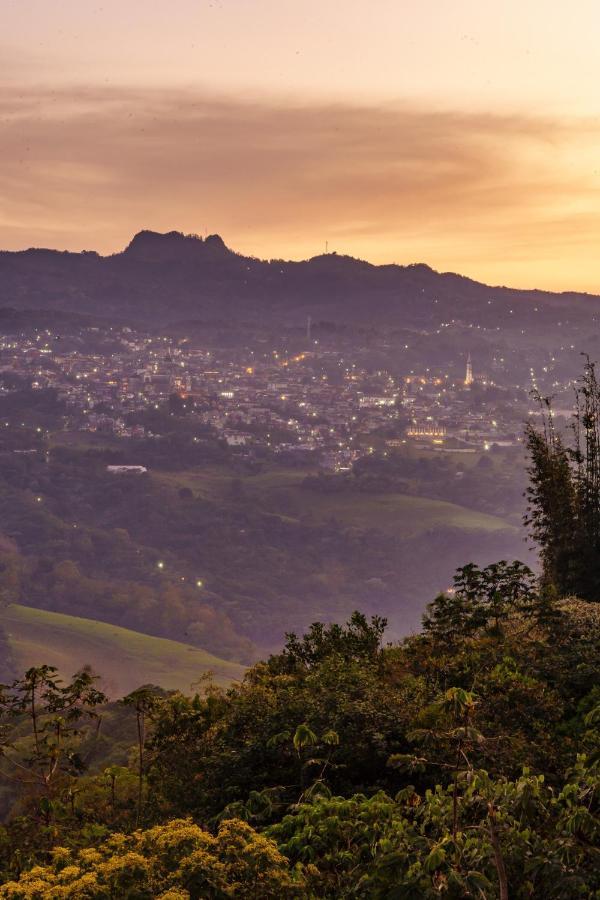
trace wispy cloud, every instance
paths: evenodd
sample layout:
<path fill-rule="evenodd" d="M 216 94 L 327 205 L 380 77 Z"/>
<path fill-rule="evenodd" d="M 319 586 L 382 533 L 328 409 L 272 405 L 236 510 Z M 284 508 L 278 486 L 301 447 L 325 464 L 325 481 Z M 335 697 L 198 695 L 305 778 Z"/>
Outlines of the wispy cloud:
<path fill-rule="evenodd" d="M 319 252 L 326 237 L 334 247 L 382 261 L 423 259 L 443 268 L 462 268 L 473 274 L 509 282 L 518 278 L 558 284 L 558 255 L 566 268 L 578 259 L 579 249 L 600 238 L 599 177 L 592 154 L 600 132 L 595 122 L 433 111 L 409 107 L 364 107 L 344 105 L 287 105 L 275 102 L 252 103 L 184 91 L 88 90 L 11 90 L 0 96 L 0 245 L 6 247 L 37 245 L 116 250 L 139 228 L 220 231 L 233 247 L 258 254 L 299 256 Z M 594 273 L 590 259 L 584 278 L 600 280 L 600 268 Z"/>

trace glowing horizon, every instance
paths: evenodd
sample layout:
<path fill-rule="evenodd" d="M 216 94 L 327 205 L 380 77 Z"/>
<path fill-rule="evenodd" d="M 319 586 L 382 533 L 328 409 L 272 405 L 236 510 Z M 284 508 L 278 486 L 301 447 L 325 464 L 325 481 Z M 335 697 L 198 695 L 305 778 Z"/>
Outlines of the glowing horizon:
<path fill-rule="evenodd" d="M 576 0 L 567 11 L 561 3 L 533 0 L 524 9 L 514 0 L 492 9 L 471 0 L 421 2 L 308 0 L 235 0 L 105 3 L 96 8 L 70 0 L 50 4 L 43 0 L 8 0 L 0 16 L 4 63 L 0 112 L 3 165 L 0 175 L 0 250 L 36 246 L 118 253 L 140 229 L 221 234 L 232 249 L 264 258 L 308 258 L 328 248 L 379 263 L 424 262 L 441 271 L 455 271 L 491 284 L 600 292 L 600 164 L 596 161 L 600 135 L 600 58 L 595 45 L 600 8 L 588 0 Z"/>

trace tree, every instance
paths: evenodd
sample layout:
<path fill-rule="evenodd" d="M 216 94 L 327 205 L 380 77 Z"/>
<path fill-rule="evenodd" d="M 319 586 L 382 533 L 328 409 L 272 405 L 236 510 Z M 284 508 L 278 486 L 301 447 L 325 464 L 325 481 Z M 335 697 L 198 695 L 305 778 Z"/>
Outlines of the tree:
<path fill-rule="evenodd" d="M 47 850 L 61 835 L 67 819 L 75 813 L 75 794 L 73 784 L 87 768 L 88 755 L 81 750 L 87 742 L 88 750 L 99 733 L 101 719 L 96 709 L 107 699 L 95 686 L 96 677 L 84 669 L 64 685 L 53 666 L 30 668 L 23 677 L 2 688 L 0 696 L 0 778 L 16 788 L 21 814 L 4 849 L 18 870 L 31 852 L 33 860 L 39 851 Z M 15 733 L 19 735 L 19 741 L 12 738 Z"/>
<path fill-rule="evenodd" d="M 452 748 L 451 757 L 460 745 L 463 762 L 457 773 L 454 763 L 449 762 L 450 781 L 446 786 L 437 779 L 420 792 L 411 784 L 404 784 L 394 799 L 382 791 L 371 796 L 321 797 L 299 805 L 266 831 L 292 863 L 304 864 L 309 887 L 317 897 L 426 898 L 446 897 L 452 900 L 475 897 L 523 900 L 538 898 L 594 897 L 600 888 L 600 870 L 597 865 L 597 842 L 600 831 L 598 792 L 600 781 L 597 761 L 582 756 L 566 781 L 555 790 L 543 778 L 526 770 L 517 779 L 491 778 L 488 772 L 472 765 L 468 746 L 479 742 L 481 736 L 471 734 L 474 697 L 455 689 L 440 699 L 439 713 L 448 717 L 449 729 L 440 730 L 436 739 Z M 586 719 L 590 728 L 597 727 L 593 710 Z"/>
<path fill-rule="evenodd" d="M 9 882 L 0 887 L 0 900 L 54 900 L 58 897 L 84 897 L 90 900 L 104 900 L 109 897 L 125 900 L 197 900 L 203 898 L 218 900 L 234 897 L 244 900 L 279 900 L 283 897 L 305 897 L 302 873 L 299 867 L 293 868 L 271 839 L 259 834 L 245 822 L 231 819 L 221 823 L 218 833 L 214 836 L 188 820 L 176 820 L 128 835 L 116 833 L 98 847 L 72 851 L 63 847 L 54 848 L 51 865 L 37 867 L 21 876 L 18 882 Z"/>
<path fill-rule="evenodd" d="M 530 459 L 528 471 L 530 482 L 526 492 L 528 507 L 525 524 L 535 542 L 539 545 L 545 583 L 554 585 L 561 595 L 568 595 L 575 586 L 573 569 L 575 544 L 576 498 L 568 452 L 554 428 L 548 399 L 540 400 L 542 412 L 543 431 L 538 431 L 530 423 L 526 427 L 526 443 Z"/>
<path fill-rule="evenodd" d="M 143 801 L 146 772 L 146 761 L 145 757 L 146 747 L 146 729 L 148 716 L 157 706 L 159 691 L 149 686 L 145 686 L 137 689 L 121 700 L 124 705 L 133 707 L 136 717 L 137 739 L 137 774 L 138 784 L 135 827 L 139 827 L 142 817 Z"/>
<path fill-rule="evenodd" d="M 270 666 L 290 670 L 298 666 L 313 667 L 330 655 L 338 655 L 345 660 L 358 659 L 376 663 L 380 659 L 382 637 L 387 625 L 387 619 L 374 615 L 369 622 L 364 614 L 355 611 L 345 626 L 334 624 L 328 626 L 318 622 L 312 624 L 308 632 L 300 639 L 293 633 L 287 633 L 285 646 L 281 654 L 270 659 Z"/>
<path fill-rule="evenodd" d="M 520 561 L 509 563 L 502 560 L 483 569 L 472 563 L 458 569 L 454 577 L 454 587 L 451 593 L 438 596 L 428 607 L 423 619 L 424 631 L 440 640 L 454 642 L 474 634 L 480 629 L 492 630 L 497 635 L 501 634 L 503 624 L 516 614 L 532 615 L 538 608 L 538 595 L 534 573 Z"/>
<path fill-rule="evenodd" d="M 291 743 L 299 764 L 300 802 L 309 794 L 313 794 L 319 791 L 327 790 L 325 783 L 325 777 L 327 770 L 332 764 L 332 753 L 334 748 L 339 745 L 339 735 L 332 729 L 326 729 L 319 738 L 306 722 L 298 725 L 293 734 L 289 730 L 273 736 L 268 743 L 271 748 Z M 308 769 L 317 768 L 316 776 L 308 788 L 306 786 L 306 774 Z M 314 756 L 315 752 L 321 752 L 323 756 Z"/>
<path fill-rule="evenodd" d="M 600 389 L 594 364 L 586 357 L 583 371 L 576 389 L 574 414 L 571 426 L 574 438 L 572 446 L 566 446 L 555 430 L 550 398 L 537 397 L 542 415 L 542 429 L 537 431 L 531 424 L 527 426 L 526 437 L 530 460 L 529 472 L 530 484 L 527 493 L 529 504 L 525 522 L 533 539 L 539 544 L 545 581 L 555 587 L 560 596 L 574 595 L 591 600 L 600 600 Z"/>
<path fill-rule="evenodd" d="M 178 815 L 189 814 L 201 817 L 218 815 L 232 804 L 245 803 L 252 793 L 280 789 L 280 808 L 297 802 L 304 789 L 319 781 L 321 772 L 330 791 L 351 791 L 360 786 L 376 786 L 389 777 L 386 760 L 402 744 L 411 713 L 423 700 L 422 684 L 410 677 L 398 683 L 386 670 L 385 650 L 378 649 L 378 640 L 372 641 L 352 658 L 346 642 L 342 639 L 342 655 L 339 642 L 319 642 L 319 648 L 309 645 L 309 666 L 303 656 L 280 654 L 250 669 L 242 683 L 231 688 L 226 694 L 214 690 L 206 697 L 186 698 L 179 694 L 166 698 L 153 716 L 151 765 L 148 774 L 154 802 Z M 319 741 L 310 751 L 307 743 L 301 748 L 303 777 L 299 773 L 300 761 L 292 740 L 300 724 L 306 725 Z M 325 736 L 335 731 L 340 744 L 326 742 Z"/>
<path fill-rule="evenodd" d="M 22 678 L 5 687 L 0 702 L 3 726 L 16 718 L 27 721 L 30 731 L 27 749 L 22 752 L 10 743 L 2 744 L 2 759 L 5 764 L 3 775 L 20 781 L 35 802 L 46 826 L 52 821 L 55 797 L 64 789 L 66 775 L 77 774 L 85 768 L 85 761 L 78 753 L 83 728 L 93 722 L 98 730 L 101 721 L 95 709 L 107 699 L 95 686 L 96 677 L 86 670 L 80 671 L 67 685 L 63 684 L 54 667 L 43 666 L 29 669 Z"/>
<path fill-rule="evenodd" d="M 432 707 L 436 720 L 431 728 L 413 728 L 408 735 L 409 740 L 438 748 L 443 747 L 441 756 L 433 760 L 408 754 L 397 754 L 392 756 L 388 762 L 391 767 L 401 768 L 407 767 L 413 770 L 423 770 L 426 765 L 436 765 L 448 770 L 451 774 L 452 794 L 452 837 L 455 841 L 458 828 L 459 804 L 459 775 L 465 771 L 472 772 L 473 768 L 469 753 L 472 748 L 485 742 L 483 736 L 475 727 L 473 722 L 476 703 L 476 699 L 474 694 L 459 687 L 454 687 L 447 690 Z"/>

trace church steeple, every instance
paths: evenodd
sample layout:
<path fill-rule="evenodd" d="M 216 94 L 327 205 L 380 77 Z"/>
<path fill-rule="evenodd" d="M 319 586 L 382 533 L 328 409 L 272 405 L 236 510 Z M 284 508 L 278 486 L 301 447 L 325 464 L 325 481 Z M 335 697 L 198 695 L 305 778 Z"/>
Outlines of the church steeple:
<path fill-rule="evenodd" d="M 467 358 L 465 379 L 464 383 L 466 387 L 472 385 L 474 380 L 472 364 L 470 351 Z"/>

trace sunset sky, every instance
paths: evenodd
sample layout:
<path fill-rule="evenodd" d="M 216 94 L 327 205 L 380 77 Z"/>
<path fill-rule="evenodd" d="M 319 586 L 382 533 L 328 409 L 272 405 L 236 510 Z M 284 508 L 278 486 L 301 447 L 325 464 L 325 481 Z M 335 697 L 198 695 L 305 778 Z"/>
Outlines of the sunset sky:
<path fill-rule="evenodd" d="M 596 0 L 350 0 L 2 0 L 0 7 L 0 249 L 17 249 L 32 246 L 119 251 L 140 228 L 221 234 L 233 249 L 259 256 L 301 258 L 332 249 L 380 262 L 424 262 L 494 283 L 600 292 L 600 6 Z"/>

